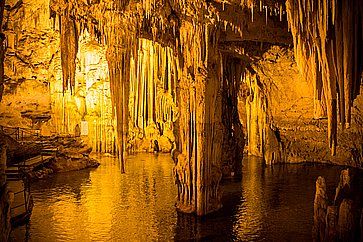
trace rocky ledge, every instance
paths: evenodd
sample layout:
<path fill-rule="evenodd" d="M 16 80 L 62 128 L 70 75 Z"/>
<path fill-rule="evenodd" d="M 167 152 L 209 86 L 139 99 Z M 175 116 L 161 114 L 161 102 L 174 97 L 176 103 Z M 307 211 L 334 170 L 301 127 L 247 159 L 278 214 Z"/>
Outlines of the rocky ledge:
<path fill-rule="evenodd" d="M 313 237 L 314 241 L 363 241 L 363 190 L 361 189 L 363 184 L 362 172 L 353 168 L 349 168 L 341 171 L 340 180 L 338 186 L 337 186 L 334 200 L 328 199 L 326 183 L 324 177 L 319 177 L 316 182 L 316 191 L 314 203 L 314 216 Z"/>
<path fill-rule="evenodd" d="M 90 153 L 92 152 L 92 148 L 87 145 L 81 138 L 63 137 L 56 137 L 49 140 L 48 143 L 57 148 L 56 149 L 54 157 L 49 159 L 49 161 L 41 165 L 36 166 L 28 168 L 24 171 L 31 180 L 43 179 L 49 176 L 50 174 L 64 172 L 80 170 L 88 168 L 97 168 L 100 164 L 98 161 L 90 157 Z"/>

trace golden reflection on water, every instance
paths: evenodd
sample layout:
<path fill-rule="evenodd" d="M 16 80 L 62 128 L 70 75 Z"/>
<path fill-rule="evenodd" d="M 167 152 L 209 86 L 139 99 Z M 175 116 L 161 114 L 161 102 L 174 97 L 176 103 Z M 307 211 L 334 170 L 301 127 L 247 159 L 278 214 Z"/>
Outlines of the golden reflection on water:
<path fill-rule="evenodd" d="M 223 184 L 224 195 L 222 210 L 206 218 L 197 218 L 193 216 L 177 214 L 175 207 L 176 189 L 172 175 L 173 162 L 168 154 L 162 155 L 139 154 L 134 156 L 128 156 L 126 164 L 126 174 L 120 174 L 118 160 L 110 157 L 98 157 L 102 164 L 96 169 L 65 173 L 32 184 L 32 191 L 34 199 L 34 209 L 28 229 L 21 227 L 15 230 L 12 236 L 14 241 L 24 241 L 24 233 L 30 241 L 161 241 L 183 240 L 254 241 L 258 240 L 275 241 L 311 241 L 311 235 L 315 179 L 323 174 L 329 187 L 335 187 L 341 168 L 323 166 L 319 167 L 294 165 L 284 166 L 263 167 L 261 160 L 249 158 L 243 161 L 242 181 L 230 181 Z"/>
<path fill-rule="evenodd" d="M 264 209 L 264 204 L 262 198 L 261 200 L 263 190 L 262 187 L 261 170 L 262 172 L 262 162 L 259 161 L 258 158 L 251 157 L 248 163 L 244 164 L 244 170 L 246 171 L 242 180 L 242 193 L 241 204 L 238 209 L 238 212 L 236 216 L 236 221 L 233 226 L 233 231 L 236 236 L 238 240 L 252 240 L 256 237 L 258 237 L 262 229 L 262 225 Z"/>
<path fill-rule="evenodd" d="M 172 175 L 173 163 L 169 155 L 142 155 L 130 156 L 127 161 L 127 174 L 121 174 L 118 169 L 110 169 L 110 166 L 117 166 L 118 160 L 108 157 L 102 157 L 102 165 L 98 168 L 91 171 L 71 172 L 56 176 L 48 182 L 42 181 L 35 185 L 36 189 L 32 189 L 35 203 L 30 229 L 31 237 L 36 241 L 70 240 L 81 241 L 105 241 L 109 240 L 126 241 L 169 240 L 173 238 L 174 227 L 169 225 L 176 225 L 175 202 L 176 193 Z"/>

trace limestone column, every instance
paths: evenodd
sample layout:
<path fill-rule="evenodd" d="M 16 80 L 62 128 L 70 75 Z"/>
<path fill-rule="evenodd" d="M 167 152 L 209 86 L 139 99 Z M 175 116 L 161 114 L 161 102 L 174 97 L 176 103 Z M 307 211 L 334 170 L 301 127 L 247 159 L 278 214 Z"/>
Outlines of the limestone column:
<path fill-rule="evenodd" d="M 107 22 L 104 28 L 104 33 L 107 33 L 106 38 L 107 48 L 106 57 L 108 64 L 109 74 L 110 80 L 111 98 L 116 119 L 116 123 L 117 145 L 121 171 L 123 174 L 125 171 L 125 154 L 127 142 L 128 128 L 128 123 L 130 119 L 128 103 L 129 103 L 130 78 L 131 64 L 131 57 L 134 56 L 134 50 L 137 43 L 137 39 L 134 30 L 129 30 L 126 26 L 134 19 L 125 19 L 114 12 L 111 12 L 108 16 Z"/>
<path fill-rule="evenodd" d="M 183 73 L 177 89 L 178 106 L 180 109 L 180 115 L 177 126 L 177 136 L 179 137 L 178 148 L 180 154 L 176 156 L 176 165 L 174 171 L 178 188 L 178 196 L 177 207 L 180 211 L 200 215 L 204 215 L 217 210 L 221 207 L 221 193 L 219 183 L 221 179 L 222 125 L 221 119 L 222 115 L 221 82 L 221 55 L 217 49 L 218 35 L 217 27 L 212 23 L 205 22 L 195 23 L 184 21 L 181 26 L 180 31 L 181 54 L 183 59 L 182 72 Z"/>
<path fill-rule="evenodd" d="M 328 206 L 327 208 L 326 221 L 325 240 L 328 241 L 336 241 L 338 232 L 337 233 L 338 221 L 338 207 L 336 206 Z"/>
<path fill-rule="evenodd" d="M 314 203 L 314 215 L 313 236 L 313 240 L 316 241 L 324 241 L 325 237 L 326 224 L 327 204 L 328 199 L 327 197 L 326 190 L 326 186 L 325 179 L 322 177 L 318 177 L 317 181 L 316 182 L 316 189 Z"/>

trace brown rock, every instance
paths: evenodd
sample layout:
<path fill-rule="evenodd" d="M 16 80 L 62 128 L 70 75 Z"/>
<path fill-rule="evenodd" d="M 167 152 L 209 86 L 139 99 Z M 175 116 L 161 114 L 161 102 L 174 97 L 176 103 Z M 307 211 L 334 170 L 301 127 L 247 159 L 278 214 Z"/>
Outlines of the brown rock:
<path fill-rule="evenodd" d="M 10 209 L 14 200 L 14 195 L 11 191 L 10 193 L 6 185 L 0 187 L 0 241 L 7 241 L 10 234 L 11 229 L 11 225 L 10 221 L 11 217 L 11 209 Z"/>
<path fill-rule="evenodd" d="M 64 172 L 77 170 L 81 170 L 87 168 L 92 168 L 97 167 L 101 164 L 96 160 L 91 158 L 85 157 L 84 157 L 80 159 L 74 159 L 67 157 L 56 157 L 54 161 L 49 165 L 51 169 L 55 172 Z"/>
<path fill-rule="evenodd" d="M 314 202 L 314 218 L 313 233 L 313 237 L 314 241 L 324 241 L 325 237 L 326 224 L 327 204 L 327 200 L 328 200 L 326 192 L 326 186 L 325 179 L 322 177 L 318 177 L 318 178 L 316 182 L 316 190 Z"/>
<path fill-rule="evenodd" d="M 340 205 L 339 212 L 338 225 L 338 229 L 339 239 L 342 241 L 353 241 L 354 239 L 355 226 L 353 201 L 348 199 L 344 199 Z"/>
<path fill-rule="evenodd" d="M 5 145 L 0 146 L 0 187 L 2 187 L 6 182 L 6 175 L 5 170 L 6 172 L 6 167 L 7 155 L 6 157 L 7 146 Z"/>
<path fill-rule="evenodd" d="M 348 168 L 349 169 L 346 169 L 341 171 L 340 180 L 338 185 L 336 189 L 336 192 L 334 200 L 334 204 L 338 206 L 342 201 L 344 198 L 348 198 L 352 196 L 353 191 L 352 190 L 352 185 L 353 177 L 352 170 Z"/>
<path fill-rule="evenodd" d="M 338 207 L 336 206 L 328 206 L 327 210 L 326 221 L 325 242 L 326 241 L 336 241 L 338 237 L 337 238 L 338 233 L 337 231 L 338 223 Z"/>

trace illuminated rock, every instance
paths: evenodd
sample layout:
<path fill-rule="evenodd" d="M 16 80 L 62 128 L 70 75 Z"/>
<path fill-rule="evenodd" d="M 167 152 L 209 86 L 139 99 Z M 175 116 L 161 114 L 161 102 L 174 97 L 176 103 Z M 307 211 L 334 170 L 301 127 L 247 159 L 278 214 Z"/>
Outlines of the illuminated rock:
<path fill-rule="evenodd" d="M 326 185 L 325 180 L 323 177 L 319 177 L 316 182 L 316 189 L 314 203 L 314 218 L 313 235 L 313 239 L 316 241 L 324 241 L 325 237 L 326 223 L 327 208 L 328 198 L 326 192 Z"/>
<path fill-rule="evenodd" d="M 353 241 L 355 237 L 356 234 L 355 213 L 353 201 L 348 199 L 344 199 L 340 205 L 339 209 L 338 228 L 339 239 L 342 241 Z"/>
<path fill-rule="evenodd" d="M 338 207 L 336 206 L 328 206 L 327 210 L 326 219 L 326 223 L 325 240 L 328 241 L 334 241 L 337 239 L 338 235 L 338 229 L 337 231 L 338 225 Z"/>
<path fill-rule="evenodd" d="M 290 0 L 260 1 L 251 0 L 239 1 L 157 1 L 151 0 L 133 1 L 27 0 L 23 2 L 10 0 L 6 8 L 3 28 L 7 39 L 7 53 L 4 63 L 6 78 L 0 80 L 0 85 L 4 84 L 4 94 L 0 107 L 0 124 L 24 127 L 33 125 L 21 112 L 39 123 L 50 115 L 51 119 L 40 127 L 42 134 L 82 135 L 95 152 L 117 153 L 121 161 L 121 171 L 125 172 L 125 157 L 128 152 L 153 152 L 157 141 L 161 152 L 173 152 L 176 163 L 175 175 L 179 191 L 178 209 L 204 215 L 220 208 L 221 193 L 219 184 L 222 177 L 240 175 L 243 150 L 246 142 L 248 154 L 263 157 L 266 164 L 285 162 L 329 162 L 335 164 L 363 167 L 362 126 L 362 97 L 360 88 L 362 71 L 361 42 L 363 4 L 359 1 Z M 82 160 L 82 153 L 70 151 L 67 158 Z M 67 167 L 68 159 L 63 161 Z"/>

